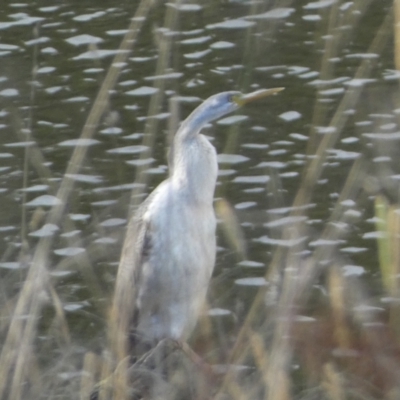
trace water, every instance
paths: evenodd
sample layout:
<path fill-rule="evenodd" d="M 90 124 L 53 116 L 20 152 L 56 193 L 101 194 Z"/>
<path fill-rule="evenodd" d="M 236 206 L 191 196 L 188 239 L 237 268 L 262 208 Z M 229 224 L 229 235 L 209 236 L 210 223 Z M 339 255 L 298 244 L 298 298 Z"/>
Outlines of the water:
<path fill-rule="evenodd" d="M 295 244 L 280 237 L 283 228 L 300 220 L 289 214 L 307 164 L 312 160 L 316 145 L 338 129 L 329 125 L 347 90 L 364 88 L 360 99 L 339 113 L 343 126 L 336 144 L 329 151 L 312 197 L 306 203 L 307 237 L 299 239 L 306 255 L 327 244 L 321 236 L 353 164 L 364 153 L 367 159 L 366 176 L 359 194 L 341 202 L 348 219 L 347 232 L 335 242 L 344 261 L 344 273 L 360 276 L 367 274 L 372 281 L 377 272 L 376 229 L 372 210 L 374 194 L 380 190 L 397 197 L 398 177 L 398 106 L 394 88 L 398 75 L 394 68 L 390 41 L 370 52 L 369 48 L 390 6 L 390 1 L 342 2 L 332 23 L 333 1 L 262 2 L 242 1 L 157 5 L 146 18 L 133 52 L 129 57 L 112 92 L 109 104 L 94 137 L 85 142 L 78 141 L 85 121 L 138 2 L 98 2 L 90 7 L 81 1 L 57 4 L 42 2 L 18 3 L 11 2 L 0 11 L 0 160 L 0 249 L 1 253 L 0 274 L 10 286 L 4 289 L 5 297 L 12 296 L 20 285 L 26 265 L 40 237 L 55 235 L 51 258 L 53 274 L 63 307 L 77 337 L 90 339 L 102 328 L 119 257 L 121 241 L 127 219 L 129 198 L 138 171 L 147 177 L 143 193 L 148 193 L 167 176 L 167 147 L 177 122 L 171 118 L 171 109 L 182 119 L 203 100 L 217 92 L 234 89 L 249 91 L 261 88 L 283 86 L 287 89 L 278 95 L 248 106 L 235 115 L 216 122 L 205 131 L 219 152 L 220 174 L 215 197 L 226 199 L 235 211 L 245 242 L 246 254 L 243 262 L 223 232 L 224 222 L 220 222 L 218 259 L 210 302 L 213 309 L 237 314 L 240 322 L 257 289 L 267 283 L 263 277 L 277 248 Z M 44 225 L 44 216 L 58 200 L 54 196 L 76 145 L 87 146 L 88 151 L 79 174 L 69 177 L 76 181 L 61 225 Z M 371 70 L 354 79 L 361 63 L 375 63 Z M 23 234 L 28 244 L 25 258 L 19 258 Z M 158 96 L 158 106 L 149 113 L 152 96 Z M 33 161 L 24 166 L 27 148 Z M 156 132 L 148 132 L 153 122 Z M 169 47 L 164 60 L 161 55 Z"/>

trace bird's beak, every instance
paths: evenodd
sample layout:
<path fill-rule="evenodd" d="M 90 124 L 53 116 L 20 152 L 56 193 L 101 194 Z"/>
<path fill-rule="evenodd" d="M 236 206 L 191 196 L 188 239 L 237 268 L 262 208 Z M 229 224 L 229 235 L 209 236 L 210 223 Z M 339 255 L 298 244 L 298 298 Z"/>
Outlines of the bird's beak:
<path fill-rule="evenodd" d="M 276 94 L 285 89 L 283 88 L 285 87 L 277 87 L 279 88 L 261 89 L 244 95 L 238 96 L 233 100 L 240 106 L 242 106 L 250 102 L 272 95 Z"/>

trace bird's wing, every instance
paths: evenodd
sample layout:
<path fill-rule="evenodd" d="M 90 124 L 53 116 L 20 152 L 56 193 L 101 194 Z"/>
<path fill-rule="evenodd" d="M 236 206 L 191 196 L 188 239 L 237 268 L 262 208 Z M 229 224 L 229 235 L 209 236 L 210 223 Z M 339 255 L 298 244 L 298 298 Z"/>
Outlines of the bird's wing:
<path fill-rule="evenodd" d="M 148 255 L 151 248 L 151 242 L 149 233 L 150 225 L 143 217 L 153 196 L 154 191 L 139 208 L 129 222 L 122 250 L 116 281 L 112 307 L 109 322 L 109 338 L 112 352 L 119 361 L 127 355 L 128 336 L 135 310 L 135 305 L 138 292 L 138 283 L 140 279 L 142 265 Z"/>

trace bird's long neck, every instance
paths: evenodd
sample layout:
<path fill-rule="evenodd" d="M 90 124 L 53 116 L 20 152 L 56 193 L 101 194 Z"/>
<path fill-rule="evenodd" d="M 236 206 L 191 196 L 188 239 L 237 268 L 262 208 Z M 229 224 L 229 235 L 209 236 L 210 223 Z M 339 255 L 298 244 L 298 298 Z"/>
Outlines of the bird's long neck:
<path fill-rule="evenodd" d="M 182 123 L 176 134 L 175 139 L 183 140 L 186 138 L 194 137 L 198 135 L 201 130 L 206 124 L 212 120 L 206 111 L 205 112 L 206 105 L 203 103 L 194 110 L 192 112 Z"/>
<path fill-rule="evenodd" d="M 193 112 L 182 124 L 175 137 L 172 148 L 171 168 L 170 177 L 173 183 L 179 187 L 179 190 L 186 194 L 186 198 L 195 202 L 200 205 L 212 206 L 218 170 L 216 151 L 209 141 L 202 135 L 199 132 L 205 122 L 200 124 Z"/>

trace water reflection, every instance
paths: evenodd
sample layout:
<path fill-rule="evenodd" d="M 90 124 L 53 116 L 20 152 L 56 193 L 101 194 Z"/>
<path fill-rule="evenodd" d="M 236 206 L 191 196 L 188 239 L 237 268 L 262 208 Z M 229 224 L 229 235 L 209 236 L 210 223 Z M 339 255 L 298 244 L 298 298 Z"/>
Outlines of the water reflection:
<path fill-rule="evenodd" d="M 166 173 L 168 138 L 181 120 L 203 99 L 221 90 L 286 86 L 286 91 L 272 102 L 258 104 L 244 113 L 221 120 L 206 129 L 219 153 L 220 170 L 217 197 L 226 198 L 235 208 L 248 247 L 245 261 L 238 262 L 226 238 L 220 235 L 215 296 L 211 296 L 212 310 L 226 309 L 241 321 L 245 314 L 240 304 L 253 297 L 269 266 L 278 248 L 295 248 L 308 253 L 336 246 L 346 260 L 342 270 L 345 277 L 367 275 L 373 280 L 377 262 L 375 242 L 383 234 L 376 229 L 371 196 L 382 190 L 396 201 L 399 176 L 397 163 L 399 142 L 398 121 L 399 109 L 391 85 L 400 77 L 391 62 L 392 52 L 383 45 L 371 50 L 370 45 L 389 6 L 387 2 L 281 1 L 271 10 L 268 3 L 243 2 L 192 4 L 159 4 L 147 18 L 133 53 L 123 65 L 118 84 L 113 88 L 107 112 L 94 138 L 78 137 L 114 54 L 120 53 L 119 45 L 136 5 L 129 2 L 89 6 L 78 2 L 40 7 L 35 3 L 10 3 L 0 11 L 1 44 L 0 101 L 1 180 L 0 243 L 2 258 L 0 273 L 13 284 L 4 291 L 11 296 L 39 238 L 55 237 L 54 258 L 50 263 L 60 278 L 61 302 L 69 315 L 86 310 L 75 334 L 90 339 L 95 328 L 86 334 L 82 324 L 89 319 L 98 329 L 103 315 L 92 305 L 105 300 L 111 289 L 126 219 L 131 191 L 140 199 L 163 179 Z M 46 224 L 44 217 L 31 230 L 29 223 L 38 206 L 45 212 L 60 202 L 54 191 L 65 173 L 72 151 L 77 147 L 88 148 L 82 171 L 69 177 L 74 182 L 73 195 L 67 205 L 67 215 L 61 224 Z M 372 177 L 363 181 L 364 198 L 341 199 L 340 195 L 353 163 L 366 153 L 373 160 L 367 169 Z M 307 164 L 326 155 L 325 163 L 317 168 L 316 189 L 305 203 L 292 206 Z M 83 253 L 90 259 L 100 282 L 101 296 L 96 299 L 84 273 L 62 280 Z M 334 227 L 347 233 L 333 239 L 320 237 L 337 206 L 343 207 L 344 220 Z M 332 119 L 346 94 L 363 89 L 359 102 L 349 102 L 338 114 L 344 123 L 332 124 Z M 308 228 L 297 237 L 281 237 L 285 227 L 304 223 Z M 314 155 L 319 144 L 340 133 L 340 139 L 320 155 Z M 29 255 L 20 262 L 18 254 L 26 239 Z M 332 7 L 336 7 L 337 19 L 334 26 L 328 24 Z M 356 75 L 360 65 L 375 66 L 363 75 Z M 236 286 L 247 286 L 251 293 L 243 294 Z M 165 46 L 170 46 L 165 59 L 160 56 Z M 27 155 L 34 155 L 29 164 L 24 166 Z M 22 206 L 26 206 L 26 218 L 22 220 Z M 103 254 L 91 246 L 104 246 Z M 172 97 L 178 102 L 174 107 L 169 101 Z M 176 23 L 171 23 L 167 16 L 174 16 Z M 71 258 L 64 266 L 59 260 Z M 214 310 L 213 317 L 224 314 Z"/>

